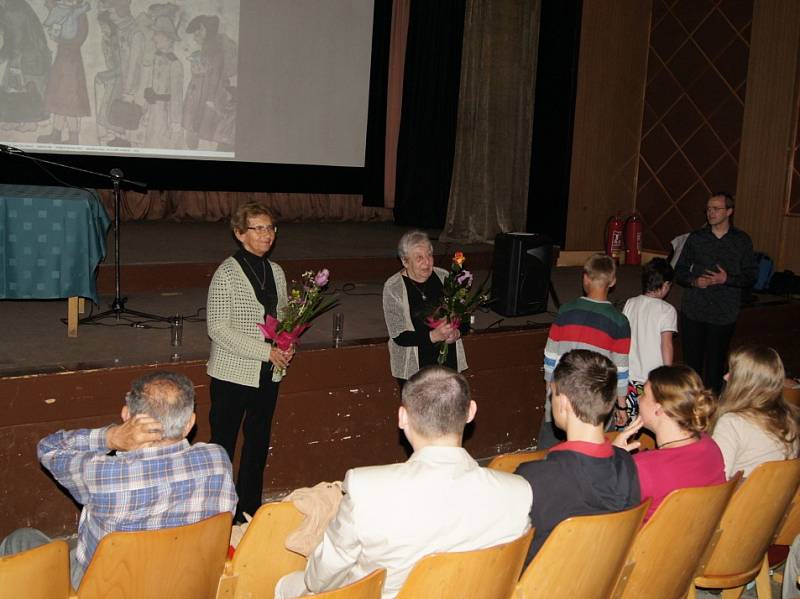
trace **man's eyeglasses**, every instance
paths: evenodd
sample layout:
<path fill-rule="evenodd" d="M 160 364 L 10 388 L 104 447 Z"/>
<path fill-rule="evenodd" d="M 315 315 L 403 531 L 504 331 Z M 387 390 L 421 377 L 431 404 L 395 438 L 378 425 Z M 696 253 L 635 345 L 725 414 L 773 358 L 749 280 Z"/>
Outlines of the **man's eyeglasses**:
<path fill-rule="evenodd" d="M 273 234 L 277 232 L 277 225 L 258 225 L 256 226 L 248 226 L 246 229 L 254 231 L 259 234 L 269 233 L 273 233 Z"/>

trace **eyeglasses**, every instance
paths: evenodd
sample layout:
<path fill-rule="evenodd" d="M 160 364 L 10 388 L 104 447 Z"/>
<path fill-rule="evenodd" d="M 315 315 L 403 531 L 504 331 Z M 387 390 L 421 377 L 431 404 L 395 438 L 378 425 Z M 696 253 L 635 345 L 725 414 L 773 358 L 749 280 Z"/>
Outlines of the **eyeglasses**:
<path fill-rule="evenodd" d="M 277 232 L 277 225 L 266 225 L 248 226 L 247 229 L 248 230 L 256 231 L 257 234 L 273 233 L 273 234 Z"/>

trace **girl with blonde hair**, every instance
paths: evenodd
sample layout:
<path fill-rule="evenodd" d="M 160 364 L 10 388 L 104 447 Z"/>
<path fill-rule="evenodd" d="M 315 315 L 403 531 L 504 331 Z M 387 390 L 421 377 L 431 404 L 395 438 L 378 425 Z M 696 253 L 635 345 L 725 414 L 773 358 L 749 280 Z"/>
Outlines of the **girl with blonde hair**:
<path fill-rule="evenodd" d="M 725 377 L 727 384 L 720 398 L 720 406 L 713 428 L 713 437 L 722 451 L 727 477 L 731 476 L 741 469 L 745 477 L 758 465 L 767 461 L 777 461 L 797 457 L 800 410 L 784 400 L 783 393 L 785 370 L 780 357 L 774 349 L 763 346 L 750 346 L 736 349 L 729 355 L 729 370 Z"/>
<path fill-rule="evenodd" d="M 638 442 L 629 443 L 629 438 L 643 426 L 655 434 L 658 449 L 634 454 L 638 474 L 642 499 L 649 497 L 653 499 L 646 517 L 647 520 L 669 493 L 679 488 L 706 486 L 725 482 L 724 461 L 719 447 L 707 433 L 716 410 L 716 400 L 713 393 L 705 388 L 699 375 L 686 365 L 660 366 L 651 371 L 639 404 L 639 416 L 614 440 L 614 445 L 631 451 L 639 447 Z"/>

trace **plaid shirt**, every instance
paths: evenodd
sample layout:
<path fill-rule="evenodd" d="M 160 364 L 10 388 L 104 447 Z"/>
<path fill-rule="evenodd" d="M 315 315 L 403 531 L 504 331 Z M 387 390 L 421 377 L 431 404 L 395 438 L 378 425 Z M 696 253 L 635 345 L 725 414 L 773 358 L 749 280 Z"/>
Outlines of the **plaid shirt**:
<path fill-rule="evenodd" d="M 71 574 L 73 585 L 76 589 L 102 537 L 111 532 L 152 530 L 189 524 L 225 511 L 234 512 L 238 500 L 232 478 L 232 466 L 224 449 L 218 445 L 199 443 L 192 445 L 185 439 L 170 445 L 146 448 L 110 455 L 105 441 L 108 427 L 57 432 L 41 440 L 38 446 L 39 461 L 84 506 L 80 517 L 76 555 L 78 566 Z"/>

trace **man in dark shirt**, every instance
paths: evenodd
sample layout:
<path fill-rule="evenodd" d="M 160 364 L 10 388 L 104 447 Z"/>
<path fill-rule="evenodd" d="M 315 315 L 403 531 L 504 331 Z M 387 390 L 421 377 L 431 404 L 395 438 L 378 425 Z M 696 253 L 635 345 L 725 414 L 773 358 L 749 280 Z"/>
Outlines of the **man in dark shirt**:
<path fill-rule="evenodd" d="M 734 227 L 731 222 L 734 205 L 733 196 L 719 192 L 709 199 L 706 206 L 707 226 L 690 233 L 676 266 L 676 276 L 678 283 L 685 287 L 682 301 L 680 330 L 682 341 L 683 361 L 703 376 L 704 383 L 718 393 L 721 389 L 729 345 L 733 334 L 741 302 L 742 290 L 753 285 L 756 278 L 757 268 L 751 240 L 746 233 Z"/>
<path fill-rule="evenodd" d="M 563 354 L 554 371 L 551 386 L 553 422 L 566 433 L 567 441 L 553 446 L 544 460 L 522 463 L 515 472 L 528 481 L 532 490 L 531 524 L 536 530 L 526 561 L 527 566 L 559 523 L 569 517 L 621 511 L 636 506 L 640 501 L 640 488 L 637 470 L 632 457 L 624 451 L 611 445 L 604 437 L 604 426 L 616 402 L 617 368 L 609 358 L 590 350 L 576 349 Z"/>

